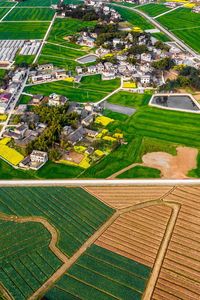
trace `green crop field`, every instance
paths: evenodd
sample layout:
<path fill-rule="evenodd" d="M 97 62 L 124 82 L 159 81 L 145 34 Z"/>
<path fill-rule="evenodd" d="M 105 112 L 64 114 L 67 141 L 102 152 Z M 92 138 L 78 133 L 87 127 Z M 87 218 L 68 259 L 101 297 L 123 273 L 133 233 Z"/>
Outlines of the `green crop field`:
<path fill-rule="evenodd" d="M 143 6 L 138 7 L 138 9 L 144 12 L 150 16 L 153 17 L 157 16 L 161 14 L 170 10 L 171 9 L 162 4 L 157 4 L 151 3 Z"/>
<path fill-rule="evenodd" d="M 33 63 L 35 56 L 36 55 L 16 55 L 15 59 L 15 63 L 16 65 L 20 65 L 24 63 L 29 65 Z"/>
<path fill-rule="evenodd" d="M 87 250 L 69 270 L 47 293 L 45 296 L 48 300 L 74 299 L 91 300 L 91 299 L 106 300 L 116 299 L 137 300 L 142 299 L 142 295 L 145 289 L 151 270 L 150 268 L 146 266 L 100 247 L 94 245 Z"/>
<path fill-rule="evenodd" d="M 14 8 L 6 17 L 4 20 L 7 21 L 51 21 L 55 12 L 53 9 L 47 8 Z"/>
<path fill-rule="evenodd" d="M 41 224 L 32 222 L 21 223 L 17 223 L 9 221 L 4 221 L 0 220 L 0 231 L 1 235 L 0 244 L 0 274 L 1 282 L 6 289 L 7 289 L 14 299 L 26 300 L 61 266 L 61 262 L 48 247 L 51 239 L 51 236 L 48 230 Z"/>
<path fill-rule="evenodd" d="M 163 42 L 169 42 L 170 40 L 170 38 L 168 36 L 161 32 L 157 32 L 155 33 L 151 33 L 152 36 L 159 40 Z"/>
<path fill-rule="evenodd" d="M 0 24 L 0 40 L 4 39 L 8 40 L 9 39 L 42 39 L 44 36 L 49 26 L 49 22 L 24 22 L 20 23 L 16 22 L 3 22 L 1 23 Z"/>
<path fill-rule="evenodd" d="M 157 21 L 161 23 L 163 25 L 179 38 L 182 40 L 192 48 L 197 51 L 200 52 L 200 19 L 198 14 L 193 13 L 190 9 L 185 8 L 181 8 L 177 10 L 176 10 L 158 18 L 157 17 Z"/>
<path fill-rule="evenodd" d="M 73 255 L 88 238 L 112 215 L 113 210 L 105 205 L 87 192 L 80 188 L 66 188 L 62 187 L 36 188 L 0 188 L 0 200 L 1 212 L 11 215 L 26 216 L 39 216 L 46 219 L 59 231 L 59 236 L 58 247 L 69 256 Z"/>
<path fill-rule="evenodd" d="M 43 48 L 40 56 L 38 62 L 41 63 L 52 63 L 57 66 L 60 67 L 67 69 L 74 70 L 77 65 L 79 65 L 75 60 L 78 58 L 87 54 L 85 51 L 74 48 L 58 45 L 48 43 L 46 44 L 45 44 Z"/>
<path fill-rule="evenodd" d="M 20 2 L 19 2 L 18 6 L 29 7 L 35 6 L 36 8 L 36 6 L 49 7 L 52 5 L 50 4 L 57 4 L 57 0 L 28 0 Z M 83 2 L 80 0 L 64 0 L 63 2 L 66 4 L 79 4 Z"/>
<path fill-rule="evenodd" d="M 120 91 L 122 92 L 117 93 L 112 96 L 107 100 L 109 103 L 116 104 L 129 107 L 137 108 L 146 104 L 148 104 L 149 101 L 151 97 L 149 94 L 144 94 L 132 93 L 124 91 Z"/>
<path fill-rule="evenodd" d="M 91 21 L 81 21 L 77 19 L 70 19 L 72 18 L 63 19 L 57 18 L 54 23 L 48 38 L 48 41 L 51 42 L 61 44 L 68 46 L 76 47 L 77 48 L 81 48 L 81 46 L 73 44 L 70 44 L 68 40 L 63 39 L 70 35 L 72 35 L 82 30 L 83 28 L 88 27 L 92 27 L 97 22 Z"/>
<path fill-rule="evenodd" d="M 143 178 L 141 179 L 148 178 L 160 178 L 161 176 L 160 171 L 157 169 L 147 167 L 139 166 L 135 166 L 135 167 L 123 173 L 116 177 L 119 178 L 125 179 L 130 178 Z"/>
<path fill-rule="evenodd" d="M 16 4 L 13 2 L 7 1 L 1 0 L 0 3 L 0 7 L 12 7 Z"/>
<path fill-rule="evenodd" d="M 72 101 L 83 102 L 95 102 L 100 100 L 108 94 L 119 87 L 120 83 L 119 79 L 116 79 L 108 81 L 102 81 L 100 75 L 95 75 L 93 76 L 83 77 L 80 84 L 76 84 L 70 83 L 66 81 L 58 81 L 50 83 L 31 86 L 25 88 L 25 92 L 32 94 L 37 94 L 50 95 L 52 91 L 59 94 L 66 96 Z"/>
<path fill-rule="evenodd" d="M 3 16 L 11 9 L 9 8 L 0 8 L 0 19 L 4 17 Z"/>
<path fill-rule="evenodd" d="M 120 13 L 121 17 L 125 20 L 129 22 L 134 26 L 139 27 L 144 30 L 149 29 L 150 29 L 154 28 L 152 24 L 147 21 L 147 20 L 135 12 L 127 8 L 117 7 L 119 6 L 113 6 L 114 9 Z"/>

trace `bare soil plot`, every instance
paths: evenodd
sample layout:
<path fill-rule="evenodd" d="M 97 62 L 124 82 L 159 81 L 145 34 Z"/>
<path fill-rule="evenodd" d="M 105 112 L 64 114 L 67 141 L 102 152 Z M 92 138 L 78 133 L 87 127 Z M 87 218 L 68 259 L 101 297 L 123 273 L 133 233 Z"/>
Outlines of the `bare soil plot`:
<path fill-rule="evenodd" d="M 194 148 L 186 147 L 178 147 L 177 150 L 177 154 L 178 155 L 174 156 L 165 152 L 154 152 L 145 154 L 142 158 L 143 164 L 144 165 L 148 167 L 160 169 L 163 178 L 185 178 L 189 177 L 187 175 L 189 171 L 196 168 L 197 166 L 197 160 L 198 150 Z"/>
<path fill-rule="evenodd" d="M 133 260 L 148 266 L 153 267 L 158 251 L 166 229 L 167 224 L 171 214 L 171 208 L 166 206 L 159 205 L 152 206 L 129 212 L 122 215 L 112 224 L 96 242 L 96 244 L 109 250 L 115 252 Z"/>
<path fill-rule="evenodd" d="M 102 201 L 108 205 L 117 209 L 121 209 L 129 206 L 148 201 L 157 199 L 163 196 L 168 192 L 170 191 L 172 187 L 158 186 L 160 187 L 152 186 L 140 187 L 135 186 L 125 187 L 115 186 L 117 187 L 87 187 L 86 190 Z"/>

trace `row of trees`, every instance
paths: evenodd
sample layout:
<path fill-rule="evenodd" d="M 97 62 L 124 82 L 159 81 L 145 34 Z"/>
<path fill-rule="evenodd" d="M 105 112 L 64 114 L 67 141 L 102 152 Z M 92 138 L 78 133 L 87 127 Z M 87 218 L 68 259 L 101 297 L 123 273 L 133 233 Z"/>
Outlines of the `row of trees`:
<path fill-rule="evenodd" d="M 180 88 L 184 88 L 189 87 L 195 89 L 200 90 L 200 71 L 193 67 L 187 66 L 179 70 L 179 74 L 176 80 L 168 80 L 166 84 L 161 87 L 161 90 L 169 90 L 167 91 L 174 90 Z"/>

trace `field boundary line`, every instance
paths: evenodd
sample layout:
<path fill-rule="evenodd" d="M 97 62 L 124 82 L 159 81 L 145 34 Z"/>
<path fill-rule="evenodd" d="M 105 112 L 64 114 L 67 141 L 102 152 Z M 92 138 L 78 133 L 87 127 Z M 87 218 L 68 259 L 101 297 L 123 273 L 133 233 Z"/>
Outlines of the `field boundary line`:
<path fill-rule="evenodd" d="M 41 286 L 28 300 L 33 300 L 37 299 L 43 295 L 44 295 L 47 290 L 70 268 L 79 258 L 102 234 L 107 230 L 107 228 L 111 226 L 111 225 L 119 216 L 118 212 L 116 211 L 96 232 L 75 252 L 72 257 L 68 259 L 68 261 L 64 264 Z"/>
<path fill-rule="evenodd" d="M 13 300 L 12 296 L 10 295 L 8 291 L 3 285 L 3 284 L 0 283 L 0 290 L 4 298 L 5 296 L 6 300 Z"/>
<path fill-rule="evenodd" d="M 5 221 L 9 221 L 19 223 L 26 223 L 31 222 L 40 223 L 50 232 L 51 236 L 51 240 L 49 244 L 49 247 L 52 252 L 64 263 L 67 263 L 69 259 L 68 258 L 57 246 L 58 237 L 58 233 L 54 226 L 50 224 L 47 220 L 41 217 L 33 217 L 35 216 L 29 217 L 20 217 L 13 215 L 10 216 L 6 214 L 2 213 L 0 213 L 0 219 Z"/>
<path fill-rule="evenodd" d="M 170 11 L 167 11 L 158 15 L 153 17 L 153 19 L 156 19 L 162 16 L 172 12 L 173 11 L 174 11 L 184 6 L 184 4 L 180 6 L 179 6 L 169 10 Z"/>
<path fill-rule="evenodd" d="M 40 55 L 46 40 L 47 39 L 53 25 L 57 15 L 57 13 L 55 13 L 51 21 L 49 26 L 43 39 L 39 49 L 37 53 L 33 62 L 34 65 L 37 61 Z"/>
<path fill-rule="evenodd" d="M 51 42 L 47 41 L 45 41 L 45 44 L 51 44 L 56 46 L 61 47 L 68 49 L 72 49 L 76 51 L 78 51 L 87 52 L 85 50 L 72 47 L 63 45 L 61 44 Z"/>
<path fill-rule="evenodd" d="M 170 218 L 169 218 L 167 226 L 158 251 L 151 275 L 151 276 L 148 282 L 142 298 L 142 300 L 151 300 L 160 272 L 169 245 L 174 229 L 178 216 L 181 206 L 179 203 L 173 202 L 167 202 L 163 201 L 162 205 L 171 207 L 172 210 Z"/>
<path fill-rule="evenodd" d="M 18 1 L 14 6 L 12 6 L 10 10 L 0 19 L 0 23 L 1 22 L 5 19 L 3 18 L 6 18 L 7 14 L 8 16 L 9 14 L 18 4 Z"/>
<path fill-rule="evenodd" d="M 193 30 L 191 29 L 196 29 L 200 28 L 200 24 L 199 26 L 187 27 L 183 28 L 179 28 L 170 30 L 171 32 L 185 30 L 191 30 L 189 29 Z"/>

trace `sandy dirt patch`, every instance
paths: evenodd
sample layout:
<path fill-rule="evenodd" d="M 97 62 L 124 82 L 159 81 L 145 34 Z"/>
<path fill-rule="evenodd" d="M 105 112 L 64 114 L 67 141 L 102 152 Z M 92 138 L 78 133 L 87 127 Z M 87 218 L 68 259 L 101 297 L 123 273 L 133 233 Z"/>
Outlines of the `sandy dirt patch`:
<path fill-rule="evenodd" d="M 175 179 L 188 178 L 187 174 L 191 170 L 196 168 L 197 166 L 197 160 L 198 150 L 194 148 L 186 147 L 177 147 L 177 154 L 178 155 L 174 156 L 165 152 L 154 152 L 145 154 L 142 158 L 143 164 L 141 165 L 145 166 L 158 169 L 162 172 L 161 173 L 162 178 L 171 178 Z"/>

